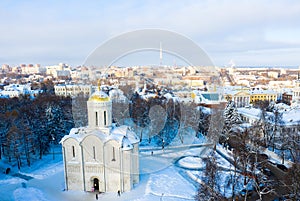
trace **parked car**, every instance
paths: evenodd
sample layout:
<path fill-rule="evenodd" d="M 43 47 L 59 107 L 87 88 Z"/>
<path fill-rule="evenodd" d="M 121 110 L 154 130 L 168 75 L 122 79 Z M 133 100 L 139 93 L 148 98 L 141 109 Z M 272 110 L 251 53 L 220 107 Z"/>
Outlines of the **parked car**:
<path fill-rule="evenodd" d="M 276 166 L 278 166 L 276 167 L 286 172 L 288 169 L 285 165 L 281 164 L 277 164 Z"/>

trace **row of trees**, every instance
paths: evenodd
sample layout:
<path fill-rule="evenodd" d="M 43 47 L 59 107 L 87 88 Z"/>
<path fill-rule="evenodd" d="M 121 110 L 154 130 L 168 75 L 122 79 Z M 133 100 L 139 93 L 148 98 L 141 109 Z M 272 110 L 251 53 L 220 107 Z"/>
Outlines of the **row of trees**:
<path fill-rule="evenodd" d="M 261 201 L 265 195 L 272 193 L 276 193 L 280 196 L 282 192 L 278 192 L 279 181 L 271 179 L 258 170 L 262 170 L 267 165 L 267 157 L 262 152 L 263 148 L 283 148 L 289 150 L 295 165 L 288 170 L 286 178 L 280 181 L 281 186 L 287 187 L 286 193 L 292 194 L 295 199 L 299 199 L 300 186 L 297 180 L 299 176 L 299 154 L 300 144 L 298 132 L 300 129 L 296 127 L 292 129 L 286 129 L 282 120 L 282 114 L 274 107 L 265 103 L 257 103 L 255 106 L 261 110 L 260 118 L 251 125 L 245 125 L 237 111 L 233 102 L 229 101 L 225 109 L 213 108 L 208 114 L 204 109 L 200 110 L 200 118 L 199 131 L 205 135 L 216 143 L 220 143 L 231 148 L 233 155 L 233 161 L 230 162 L 234 165 L 234 170 L 233 180 L 231 181 L 233 197 L 235 196 L 235 186 L 237 183 L 237 170 L 244 176 L 244 186 L 251 182 Z M 212 180 L 216 178 L 209 175 L 213 175 L 209 172 L 205 173 L 206 185 L 200 185 L 198 193 L 196 197 L 197 200 L 204 200 L 198 196 L 203 195 L 203 191 L 207 191 L 213 199 L 222 199 L 222 198 L 213 184 Z M 213 166 L 208 170 L 213 172 L 217 175 L 218 168 Z M 214 157 L 210 157 L 208 161 L 209 166 L 213 165 Z M 212 189 L 209 191 L 206 189 Z"/>
<path fill-rule="evenodd" d="M 58 97 L 49 93 L 44 93 L 34 99 L 24 96 L 18 98 L 8 99 L 1 99 L 0 104 L 0 114 L 1 118 L 0 125 L 0 160 L 6 160 L 13 165 L 17 164 L 18 168 L 26 164 L 30 166 L 33 160 L 37 158 L 41 159 L 45 153 L 49 152 L 50 143 L 58 144 L 60 140 L 74 125 L 72 116 L 71 99 L 69 98 Z"/>
<path fill-rule="evenodd" d="M 127 99 L 126 101 L 113 99 L 113 121 L 118 124 L 126 124 L 126 120 L 130 119 L 134 124 L 134 128 L 142 141 L 142 143 L 148 143 L 153 142 L 159 146 L 166 146 L 170 143 L 177 137 L 181 143 L 187 143 L 191 140 L 188 136 L 192 130 L 195 136 L 198 132 L 199 118 L 199 111 L 194 103 L 185 103 L 179 102 L 177 98 L 172 97 L 172 91 L 165 89 L 159 89 L 154 86 L 148 86 L 146 93 L 141 93 L 134 91 L 132 86 L 120 87 Z"/>
<path fill-rule="evenodd" d="M 152 140 L 159 146 L 165 146 L 169 144 L 176 136 L 178 132 L 180 124 L 180 105 L 178 101 L 174 101 L 172 98 L 168 99 L 162 95 L 151 97 L 146 99 L 142 96 L 135 92 L 131 98 L 129 106 L 129 110 L 130 116 L 133 120 L 136 125 L 143 128 L 149 128 L 148 140 L 149 142 Z M 143 135 L 139 137 L 143 140 Z"/>

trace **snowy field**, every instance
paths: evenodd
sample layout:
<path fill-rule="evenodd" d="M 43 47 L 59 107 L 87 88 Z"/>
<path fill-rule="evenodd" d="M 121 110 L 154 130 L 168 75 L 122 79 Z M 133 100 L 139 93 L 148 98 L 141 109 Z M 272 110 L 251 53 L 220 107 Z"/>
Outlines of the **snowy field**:
<path fill-rule="evenodd" d="M 187 178 L 181 172 L 185 169 L 179 165 L 175 165 L 175 159 L 186 157 L 183 162 L 186 167 L 194 167 L 198 161 L 190 160 L 201 154 L 206 154 L 208 147 L 199 147 L 187 150 L 156 150 L 152 155 L 150 151 L 142 151 L 140 154 L 140 168 L 142 173 L 140 177 L 140 183 L 134 187 L 132 191 L 123 193 L 120 197 L 115 193 L 107 193 L 99 195 L 99 200 L 146 201 L 154 200 L 177 201 L 193 200 L 197 187 Z M 22 168 L 20 172 L 12 168 L 11 175 L 0 174 L 0 201 L 46 201 L 69 200 L 75 201 L 90 200 L 96 200 L 94 193 L 71 191 L 64 191 L 64 178 L 62 156 L 56 154 L 54 161 L 50 153 L 41 161 L 35 162 L 32 167 Z M 10 176 L 16 174 L 20 176 Z"/>
<path fill-rule="evenodd" d="M 197 190 L 198 185 L 202 182 L 203 174 L 205 167 L 205 160 L 211 152 L 211 146 L 196 146 L 185 149 L 167 149 L 163 150 L 157 149 L 141 149 L 140 156 L 140 183 L 135 186 L 132 191 L 123 193 L 120 197 L 115 193 L 105 193 L 99 195 L 99 200 L 134 201 L 150 201 L 154 200 L 175 201 L 179 201 L 194 200 L 194 196 Z M 12 168 L 10 175 L 0 174 L 0 201 L 47 201 L 70 200 L 74 201 L 91 200 L 96 200 L 95 193 L 76 191 L 65 191 L 62 157 L 60 154 L 56 154 L 53 160 L 53 155 L 49 154 L 40 161 L 35 162 L 32 167 L 22 168 L 20 172 Z M 222 150 L 222 156 L 216 152 L 217 163 L 220 168 L 218 178 L 220 185 L 219 191 L 227 196 L 230 196 L 232 187 L 229 183 L 232 176 L 233 167 L 225 158 L 230 157 L 226 150 Z M 239 185 L 235 188 L 238 191 L 245 187 Z M 241 185 L 243 177 L 241 175 L 237 175 L 239 179 Z M 0 163 L 0 168 L 4 165 Z"/>

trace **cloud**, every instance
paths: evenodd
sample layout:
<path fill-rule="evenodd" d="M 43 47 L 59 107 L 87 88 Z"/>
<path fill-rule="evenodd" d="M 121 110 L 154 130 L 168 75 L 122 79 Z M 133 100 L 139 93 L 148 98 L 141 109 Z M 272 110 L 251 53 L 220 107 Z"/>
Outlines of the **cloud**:
<path fill-rule="evenodd" d="M 138 29 L 149 28 L 161 28 L 177 32 L 186 36 L 193 40 L 203 48 L 211 55 L 219 57 L 214 58 L 217 64 L 222 64 L 226 59 L 235 54 L 249 54 L 249 51 L 261 51 L 259 56 L 263 55 L 270 60 L 278 49 L 288 48 L 291 53 L 300 46 L 300 37 L 294 37 L 291 41 L 291 36 L 295 32 L 299 33 L 300 21 L 300 2 L 280 0 L 274 1 L 269 0 L 263 1 L 258 0 L 254 1 L 230 1 L 226 0 L 182 1 L 178 0 L 170 1 L 98 1 L 53 1 L 1 1 L 0 6 L 0 26 L 1 30 L 0 47 L 0 63 L 8 63 L 29 62 L 34 63 L 38 60 L 42 63 L 59 63 L 65 58 L 75 64 L 80 64 L 91 51 L 106 40 L 121 33 Z M 292 60 L 288 54 L 281 58 L 281 64 L 287 63 Z M 252 60 L 246 61 L 246 55 L 242 62 L 257 64 L 256 60 Z M 295 65 L 300 63 L 297 59 L 292 59 Z"/>

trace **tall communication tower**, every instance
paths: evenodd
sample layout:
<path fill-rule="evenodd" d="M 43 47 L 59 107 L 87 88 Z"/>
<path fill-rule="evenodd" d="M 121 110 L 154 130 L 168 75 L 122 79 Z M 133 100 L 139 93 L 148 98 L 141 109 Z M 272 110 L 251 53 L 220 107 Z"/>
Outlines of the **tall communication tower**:
<path fill-rule="evenodd" d="M 160 41 L 160 66 L 162 66 L 162 57 L 163 59 L 162 54 L 162 43 Z"/>

